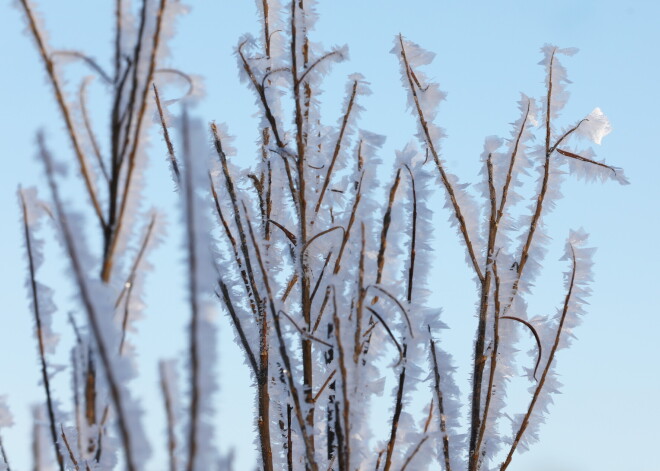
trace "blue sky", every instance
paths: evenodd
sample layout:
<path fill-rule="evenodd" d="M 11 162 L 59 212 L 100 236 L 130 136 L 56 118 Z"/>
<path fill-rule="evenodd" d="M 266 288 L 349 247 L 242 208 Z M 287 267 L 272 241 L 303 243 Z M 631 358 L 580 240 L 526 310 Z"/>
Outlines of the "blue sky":
<path fill-rule="evenodd" d="M 626 170 L 631 186 L 586 184 L 569 178 L 559 205 L 548 221 L 554 240 L 546 265 L 549 274 L 539 282 L 531 309 L 537 313 L 551 313 L 558 302 L 561 247 L 569 228 L 584 227 L 591 235 L 591 244 L 597 247 L 594 293 L 576 344 L 558 357 L 563 389 L 541 434 L 541 442 L 515 461 L 511 471 L 587 471 L 625 469 L 651 471 L 658 468 L 651 455 L 658 441 L 660 374 L 655 360 L 660 311 L 657 304 L 660 229 L 659 148 L 656 139 L 660 131 L 660 63 L 658 59 L 660 3 L 652 0 L 516 1 L 320 0 L 320 19 L 312 38 L 327 45 L 349 44 L 350 60 L 335 67 L 325 82 L 325 108 L 332 123 L 337 115 L 347 75 L 358 70 L 370 81 L 373 95 L 367 98 L 361 126 L 389 137 L 381 155 L 386 162 L 414 136 L 414 122 L 406 110 L 395 57 L 388 53 L 398 32 L 438 54 L 427 72 L 448 94 L 436 121 L 448 131 L 442 150 L 450 168 L 465 181 L 475 181 L 484 136 L 509 134 L 508 123 L 516 120 L 519 91 L 538 97 L 543 91 L 543 69 L 537 65 L 540 47 L 547 42 L 580 48 L 580 54 L 563 60 L 573 84 L 564 123 L 574 122 L 598 106 L 609 116 L 614 130 L 597 150 L 600 157 Z M 0 154 L 4 165 L 0 175 L 0 259 L 3 265 L 0 275 L 0 371 L 4 372 L 0 394 L 7 394 L 18 424 L 2 433 L 17 469 L 28 469 L 29 427 L 28 403 L 41 400 L 31 319 L 23 285 L 24 269 L 15 191 L 18 184 L 45 186 L 34 156 L 34 132 L 44 126 L 61 158 L 71 158 L 45 76 L 31 42 L 23 33 L 21 14 L 4 2 L 0 6 L 0 53 L 4 59 L 0 83 Z M 189 0 L 192 12 L 180 21 L 178 35 L 173 42 L 173 67 L 204 76 L 207 96 L 194 112 L 203 119 L 228 123 L 242 162 L 249 163 L 254 156 L 255 110 L 253 95 L 239 82 L 233 51 L 240 34 L 258 31 L 253 2 L 220 0 L 207 2 Z M 159 269 L 152 279 L 147 314 L 136 339 L 143 376 L 135 390 L 155 390 L 155 361 L 162 356 L 175 356 L 183 350 L 181 335 L 166 343 L 161 340 L 166 331 L 177 333 L 187 320 L 180 280 L 181 245 L 175 230 L 154 259 Z M 436 242 L 443 258 L 434 301 L 446 311 L 459 366 L 466 365 L 472 340 L 473 291 L 452 231 L 444 227 L 445 217 L 440 215 Z M 43 1 L 41 6 L 54 48 L 80 48 L 103 61 L 110 55 L 111 2 Z M 233 347 L 221 347 L 220 441 L 237 446 L 243 469 L 248 469 L 251 435 L 250 400 L 243 390 L 247 375 Z M 166 207 L 174 202 L 158 139 L 153 140 L 149 194 L 153 205 Z M 49 250 L 44 279 L 58 291 L 58 305 L 71 306 L 70 294 L 62 283 L 58 249 Z M 160 439 L 162 419 L 156 411 L 146 417 L 151 436 Z M 159 404 L 157 393 L 144 393 L 145 404 Z M 224 344 L 231 338 L 223 317 Z M 467 371 L 459 379 L 466 393 Z"/>

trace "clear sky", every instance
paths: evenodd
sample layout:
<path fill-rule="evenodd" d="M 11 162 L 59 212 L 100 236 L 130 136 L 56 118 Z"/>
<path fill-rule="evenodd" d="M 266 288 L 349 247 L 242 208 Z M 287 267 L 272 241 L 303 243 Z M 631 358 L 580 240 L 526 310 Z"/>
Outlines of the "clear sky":
<path fill-rule="evenodd" d="M 563 60 L 572 83 L 564 123 L 574 122 L 598 106 L 609 116 L 614 130 L 596 151 L 610 163 L 624 168 L 631 181 L 631 186 L 588 184 L 570 178 L 557 209 L 548 220 L 554 241 L 546 265 L 550 275 L 541 279 L 529 311 L 533 314 L 552 313 L 560 298 L 561 247 L 569 228 L 584 227 L 591 235 L 591 244 L 598 247 L 591 304 L 574 346 L 558 355 L 558 368 L 564 386 L 541 433 L 541 442 L 514 461 L 511 471 L 604 471 L 624 469 L 654 471 L 660 466 L 654 456 L 658 441 L 660 382 L 657 354 L 660 311 L 657 300 L 659 285 L 660 148 L 655 140 L 660 133 L 660 27 L 660 2 L 653 0 L 500 0 L 496 1 L 370 0 L 319 0 L 320 19 L 312 38 L 327 45 L 349 44 L 351 60 L 336 67 L 325 83 L 327 122 L 335 122 L 347 75 L 358 70 L 372 83 L 373 95 L 365 100 L 362 127 L 388 136 L 381 156 L 386 162 L 414 136 L 414 121 L 406 111 L 396 58 L 388 53 L 398 32 L 438 54 L 428 73 L 448 94 L 436 121 L 448 131 L 442 150 L 450 168 L 465 181 L 475 181 L 485 135 L 508 135 L 508 124 L 516 119 L 519 91 L 538 97 L 543 91 L 544 70 L 538 64 L 543 43 L 579 47 L 580 54 Z M 15 192 L 18 185 L 37 185 L 46 196 L 44 181 L 34 157 L 34 131 L 44 126 L 61 158 L 72 159 L 44 73 L 31 41 L 22 32 L 24 23 L 18 11 L 5 2 L 0 3 L 0 161 L 0 300 L 0 394 L 7 394 L 18 424 L 2 434 L 16 469 L 29 469 L 29 404 L 41 400 L 31 318 L 23 285 L 25 269 Z M 258 31 L 253 2 L 242 0 L 190 1 L 192 12 L 180 21 L 179 33 L 173 42 L 172 66 L 204 76 L 207 96 L 194 112 L 205 120 L 225 121 L 235 136 L 241 162 L 252 162 L 256 138 L 253 95 L 239 82 L 233 51 L 240 34 Z M 150 282 L 147 315 L 136 338 L 142 379 L 134 386 L 149 407 L 160 402 L 155 386 L 155 360 L 182 354 L 182 328 L 187 318 L 180 264 L 184 257 L 175 227 L 170 238 L 155 255 L 156 273 Z M 448 341 L 462 369 L 458 379 L 463 392 L 467 393 L 467 362 L 472 342 L 474 292 L 452 231 L 444 228 L 446 217 L 439 216 L 436 245 L 441 253 L 432 302 L 444 308 L 454 333 Z M 81 49 L 104 62 L 110 58 L 112 10 L 110 1 L 40 1 L 53 48 Z M 251 399 L 245 388 L 247 374 L 234 348 L 226 345 L 231 337 L 226 319 L 222 317 L 221 380 L 219 439 L 225 446 L 237 446 L 240 470 L 249 469 L 252 436 Z M 158 139 L 153 142 L 149 193 L 152 204 L 168 208 L 174 201 Z M 43 280 L 58 291 L 60 326 L 71 303 L 70 294 L 61 280 L 61 253 L 50 249 Z M 155 448 L 162 446 L 162 417 L 156 409 L 145 420 Z M 162 470 L 162 463 L 153 462 L 152 470 Z M 66 377 L 59 385 L 66 395 Z"/>

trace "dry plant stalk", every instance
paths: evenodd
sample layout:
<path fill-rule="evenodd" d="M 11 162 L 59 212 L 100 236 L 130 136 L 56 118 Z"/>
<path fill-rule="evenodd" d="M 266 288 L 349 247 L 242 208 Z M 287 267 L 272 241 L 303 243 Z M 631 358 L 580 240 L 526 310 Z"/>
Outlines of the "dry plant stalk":
<path fill-rule="evenodd" d="M 208 127 L 188 116 L 185 99 L 180 118 L 171 119 L 155 79 L 158 73 L 181 77 L 192 87 L 192 78 L 178 70 L 158 68 L 170 21 L 181 5 L 173 0 L 143 0 L 134 26 L 128 23 L 129 0 L 117 0 L 114 70 L 110 75 L 85 52 L 49 50 L 29 0 L 20 1 L 44 65 L 76 157 L 102 249 L 95 257 L 74 234 L 74 219 L 62 202 L 60 174 L 41 134 L 38 143 L 51 195 L 51 214 L 68 256 L 86 324 L 80 329 L 72 322 L 76 342 L 72 353 L 74 420 L 69 422 L 54 408 L 42 329 L 41 298 L 32 246 L 32 216 L 49 205 L 21 192 L 30 281 L 52 450 L 42 449 L 38 425 L 35 436 L 35 457 L 53 454 L 61 469 L 115 469 L 119 452 L 128 471 L 143 470 L 148 457 L 146 435 L 137 417 L 140 412 L 125 382 L 132 350 L 127 345 L 150 249 L 158 241 L 160 217 L 135 209 L 141 197 L 139 175 L 149 112 L 156 111 L 183 216 L 190 317 L 188 335 L 187 394 L 182 396 L 174 362 L 160 363 L 160 384 L 167 424 L 165 451 L 169 470 L 197 471 L 218 464 L 230 470 L 232 458 L 220 456 L 208 418 L 213 415 L 215 325 L 207 311 L 215 298 L 225 309 L 251 374 L 257 400 L 254 421 L 258 435 L 259 467 L 265 471 L 283 470 L 442 469 L 446 471 L 506 470 L 518 449 L 532 443 L 555 386 L 555 353 L 570 343 L 566 331 L 579 321 L 592 265 L 584 231 L 571 231 L 566 247 L 566 297 L 556 317 L 529 317 L 525 303 L 546 251 L 544 219 L 558 193 L 564 167 L 581 178 L 627 182 L 621 170 L 595 159 L 591 150 L 569 145 L 578 134 L 600 143 L 610 124 L 599 109 L 561 131 L 557 125 L 565 94 L 566 73 L 557 56 L 573 54 L 574 50 L 543 46 L 546 88 L 540 103 L 523 95 L 510 139 L 487 138 L 482 156 L 482 182 L 472 191 L 449 172 L 439 146 L 445 133 L 433 122 L 443 93 L 420 69 L 430 63 L 433 55 L 399 34 L 392 50 L 400 64 L 402 81 L 419 140 L 396 153 L 391 182 L 380 188 L 376 171 L 384 138 L 357 127 L 368 85 L 360 74 L 349 76 L 340 118 L 335 127 L 325 124 L 321 111 L 320 84 L 331 63 L 345 59 L 346 49 L 323 50 L 309 38 L 315 16 L 313 0 L 257 0 L 261 27 L 260 38 L 242 37 L 235 51 L 240 74 L 255 95 L 260 112 L 258 157 L 252 169 L 235 168 L 226 128 L 213 122 Z M 432 229 L 429 203 L 435 181 L 446 198 L 446 205 L 477 287 L 478 305 L 469 401 L 463 401 L 452 377 L 455 369 L 438 333 L 445 326 L 428 298 Z M 93 128 L 85 102 L 87 80 L 79 87 L 77 111 L 68 100 L 57 62 L 61 55 L 80 60 L 111 87 L 110 134 L 105 148 Z M 529 404 L 515 421 L 512 435 L 502 430 L 509 371 L 522 361 L 515 354 L 519 331 L 535 338 L 534 367 L 526 370 L 533 387 Z M 387 378 L 395 383 L 388 431 L 373 430 L 370 406 Z M 429 406 L 420 415 L 409 401 L 419 387 L 427 387 Z M 523 192 L 521 174 L 537 172 L 537 185 Z M 205 139 L 211 135 L 214 158 L 205 162 Z M 543 135 L 543 145 L 530 146 L 535 133 Z M 531 194 L 531 214 L 519 206 Z M 466 424 L 461 429 L 460 412 L 467 412 Z M 120 439 L 116 449 L 107 435 Z"/>

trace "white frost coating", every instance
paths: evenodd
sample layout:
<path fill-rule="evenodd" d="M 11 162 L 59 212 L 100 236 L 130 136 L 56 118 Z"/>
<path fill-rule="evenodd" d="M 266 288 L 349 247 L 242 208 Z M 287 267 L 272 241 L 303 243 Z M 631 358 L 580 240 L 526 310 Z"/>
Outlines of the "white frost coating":
<path fill-rule="evenodd" d="M 209 201 L 212 201 L 208 184 L 208 171 L 211 152 L 205 127 L 201 120 L 188 118 L 185 112 L 178 124 L 180 133 L 183 159 L 181 200 L 182 208 L 182 223 L 186 228 L 184 245 L 187 256 L 189 290 L 188 294 L 192 313 L 195 318 L 195 331 L 191 332 L 197 353 L 197 376 L 195 380 L 198 408 L 196 414 L 196 442 L 197 452 L 194 466 L 195 470 L 209 469 L 217 459 L 214 443 L 213 422 L 214 413 L 213 400 L 217 385 L 215 369 L 217 328 L 215 322 L 216 315 L 215 304 L 212 298 L 216 284 L 217 274 L 214 266 L 215 254 L 212 248 L 215 244 L 212 234 L 209 216 Z M 186 423 L 186 438 L 190 432 L 191 423 Z M 184 444 L 188 445 L 187 437 Z M 194 392 L 191 386 L 190 393 Z"/>
<path fill-rule="evenodd" d="M 7 395 L 0 395 L 0 429 L 13 426 L 14 422 L 12 414 L 7 403 Z"/>
<path fill-rule="evenodd" d="M 546 68 L 546 86 L 552 86 L 552 91 L 550 97 L 551 102 L 550 109 L 550 120 L 558 117 L 560 112 L 564 107 L 570 96 L 565 86 L 570 83 L 567 76 L 567 71 L 559 61 L 557 56 L 560 55 L 572 56 L 578 52 L 578 48 L 559 48 L 555 45 L 547 44 L 540 49 L 545 58 L 538 63 Z M 543 98 L 541 109 L 543 114 L 543 125 L 545 125 L 547 118 L 547 107 L 548 95 Z"/>
<path fill-rule="evenodd" d="M 115 319 L 117 324 L 125 333 L 121 353 L 126 355 L 126 351 L 133 348 L 129 340 L 129 334 L 136 331 L 136 323 L 143 318 L 145 307 L 144 296 L 145 284 L 147 276 L 155 268 L 148 258 L 166 236 L 164 215 L 152 209 L 150 214 L 145 215 L 145 221 L 139 233 L 138 246 L 130 258 L 130 263 L 127 263 L 127 273 L 122 273 L 122 278 L 125 282 L 115 304 Z"/>
<path fill-rule="evenodd" d="M 604 182 L 608 180 L 612 180 L 624 185 L 630 184 L 622 168 L 611 166 L 604 161 L 598 159 L 593 149 L 589 148 L 582 150 L 568 148 L 569 151 L 576 155 L 590 160 L 590 162 L 570 157 L 559 157 L 565 160 L 570 174 L 575 176 L 588 182 Z"/>
<path fill-rule="evenodd" d="M 172 414 L 174 430 L 167 428 L 169 424 L 166 424 L 166 428 L 164 436 L 169 438 L 170 434 L 173 434 L 175 439 L 173 454 L 177 463 L 184 463 L 184 456 L 182 452 L 182 438 L 179 433 L 181 429 L 179 425 L 183 422 L 184 416 L 181 401 L 179 395 L 179 381 L 177 371 L 177 362 L 174 358 L 169 360 L 161 360 L 160 365 L 161 382 L 163 398 L 169 408 L 166 414 Z M 170 445 L 168 442 L 168 450 Z"/>
<path fill-rule="evenodd" d="M 26 258 L 31 255 L 35 279 L 36 301 L 34 297 L 30 270 L 26 270 L 26 276 L 25 285 L 29 300 L 30 307 L 33 313 L 36 308 L 41 328 L 40 333 L 46 353 L 53 353 L 59 341 L 59 334 L 54 332 L 52 324 L 53 314 L 58 310 L 53 300 L 53 290 L 38 280 L 38 272 L 44 260 L 43 250 L 44 241 L 36 236 L 41 226 L 41 218 L 46 215 L 47 204 L 39 199 L 36 188 L 18 189 L 22 215 L 24 210 L 27 217 L 24 222 L 27 226 L 28 234 L 24 235 L 29 238 L 31 254 L 27 255 L 27 240 L 23 241 L 26 251 Z"/>
<path fill-rule="evenodd" d="M 415 67 L 429 65 L 435 55 L 401 36 L 395 36 L 394 47 L 390 52 L 396 55 L 399 60 L 402 84 L 407 93 L 407 102 L 418 128 L 417 137 L 422 144 L 428 147 L 438 169 L 444 171 L 444 177 L 437 177 L 446 190 L 445 195 L 446 201 L 444 207 L 448 209 L 450 214 L 449 220 L 451 225 L 455 227 L 463 244 L 467 245 L 463 231 L 463 225 L 471 244 L 477 265 L 483 268 L 484 243 L 479 230 L 480 210 L 473 197 L 468 190 L 469 184 L 460 184 L 457 176 L 445 171 L 445 163 L 440 154 L 440 140 L 446 136 L 444 130 L 432 123 L 436 116 L 440 102 L 445 99 L 446 93 L 440 90 L 439 84 L 429 81 L 424 73 Z M 466 246 L 466 263 L 474 266 L 468 247 Z M 464 224 L 458 220 L 458 211 L 460 211 Z M 450 188 L 454 195 L 455 203 L 450 196 Z"/>
<path fill-rule="evenodd" d="M 49 427 L 44 406 L 40 405 L 32 405 L 33 425 L 32 445 L 34 452 L 35 469 L 42 471 L 55 471 L 57 468 L 57 462 L 54 458 L 51 437 L 48 428 Z"/>
<path fill-rule="evenodd" d="M 553 402 L 552 396 L 559 393 L 561 385 L 556 375 L 556 357 L 553 358 L 552 364 L 548 364 L 550 356 L 557 350 L 568 348 L 574 337 L 573 331 L 581 322 L 581 318 L 585 313 L 584 307 L 591 292 L 589 285 L 593 280 L 592 272 L 594 248 L 586 247 L 588 236 L 583 229 L 569 231 L 564 254 L 561 260 L 567 261 L 569 268 L 564 274 L 564 285 L 567 299 L 563 300 L 562 306 L 558 308 L 555 315 L 547 319 L 537 318 L 532 320 L 538 331 L 544 346 L 544 350 L 537 376 L 540 380 L 542 373 L 545 377 L 545 382 L 530 416 L 529 425 L 520 442 L 519 450 L 526 451 L 532 443 L 538 442 L 540 425 L 544 423 L 550 406 Z M 525 414 L 518 414 L 514 419 L 512 425 L 514 435 L 518 430 Z M 529 389 L 530 394 L 534 394 L 539 386 L 534 383 Z M 533 368 L 524 368 L 531 379 L 533 372 Z M 559 329 L 561 329 L 559 341 L 554 348 Z M 529 351 L 530 356 L 536 358 L 537 351 Z"/>
<path fill-rule="evenodd" d="M 595 143 L 599 145 L 602 143 L 602 139 L 612 131 L 612 127 L 606 115 L 597 107 L 591 112 L 579 126 L 577 130 L 577 133 L 591 140 Z"/>
<path fill-rule="evenodd" d="M 94 349 L 101 364 L 100 371 L 107 382 L 115 384 L 117 396 L 121 402 L 121 416 L 124 421 L 133 452 L 134 465 L 140 469 L 148 457 L 150 450 L 140 420 L 143 412 L 138 402 L 131 395 L 127 384 L 136 374 L 129 358 L 117 355 L 120 338 L 120 331 L 111 314 L 114 310 L 114 304 L 118 293 L 112 286 L 104 284 L 98 280 L 88 278 L 85 274 L 95 273 L 99 265 L 99 260 L 89 251 L 83 238 L 73 236 L 72 227 L 84 227 L 84 221 L 81 215 L 65 210 L 56 187 L 53 195 L 56 232 L 67 253 L 70 264 L 69 271 L 76 287 L 81 305 L 84 309 L 94 340 Z M 50 158 L 46 152 L 43 157 L 48 162 Z M 118 403 L 113 398 L 114 406 Z"/>

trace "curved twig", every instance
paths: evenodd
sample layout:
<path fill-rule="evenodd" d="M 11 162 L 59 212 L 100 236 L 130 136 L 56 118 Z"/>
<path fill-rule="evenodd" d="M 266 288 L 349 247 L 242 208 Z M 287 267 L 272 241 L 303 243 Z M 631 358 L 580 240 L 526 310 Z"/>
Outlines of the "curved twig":
<path fill-rule="evenodd" d="M 514 438 L 510 449 L 505 460 L 500 467 L 500 471 L 505 471 L 510 463 L 514 453 L 529 423 L 531 415 L 544 385 L 554 359 L 554 356 L 558 348 L 565 320 L 568 313 L 569 305 L 575 284 L 577 263 L 573 246 L 571 244 L 572 260 L 572 271 L 568 289 L 564 302 L 561 316 L 555 337 L 553 345 L 550 352 L 541 377 L 537 385 L 528 409 Z"/>
<path fill-rule="evenodd" d="M 341 230 L 345 235 L 345 229 L 341 226 L 334 226 L 317 234 L 312 237 L 304 244 L 301 252 L 304 254 L 309 247 L 314 241 L 320 237 L 329 233 L 336 230 Z"/>
<path fill-rule="evenodd" d="M 272 219 L 267 220 L 272 224 L 274 225 L 282 231 L 293 245 L 296 246 L 297 244 L 297 239 L 295 235 L 283 225 Z"/>
<path fill-rule="evenodd" d="M 409 316 L 407 311 L 401 302 L 393 295 L 387 290 L 380 286 L 375 284 L 371 284 L 366 287 L 365 292 L 370 288 L 376 289 L 382 293 L 394 302 L 399 308 L 403 314 L 406 321 L 412 338 L 414 338 L 414 334 Z"/>
<path fill-rule="evenodd" d="M 323 61 L 335 55 L 341 56 L 340 50 L 335 50 L 325 54 L 318 59 L 308 67 L 306 69 L 303 73 L 298 79 L 296 83 L 296 86 L 303 82 L 306 76 L 318 65 Z"/>
<path fill-rule="evenodd" d="M 194 85 L 194 81 L 192 77 L 184 72 L 177 69 L 171 68 L 163 68 L 154 70 L 154 75 L 158 74 L 167 73 L 176 75 L 184 79 L 187 83 L 188 89 L 182 98 L 188 97 L 192 95 L 195 89 Z"/>
<path fill-rule="evenodd" d="M 98 73 L 101 78 L 108 84 L 112 84 L 113 82 L 111 78 L 95 60 L 81 52 L 72 50 L 56 50 L 51 52 L 51 57 L 54 58 L 57 56 L 67 56 L 76 58 L 81 60 L 93 70 Z"/>
<path fill-rule="evenodd" d="M 381 315 L 376 311 L 370 307 L 365 308 L 370 311 L 380 322 L 383 326 L 391 339 L 394 343 L 398 351 L 399 355 L 399 359 L 395 366 L 399 366 L 403 360 L 403 350 L 401 346 L 395 337 L 392 331 Z"/>
<path fill-rule="evenodd" d="M 517 317 L 509 316 L 501 316 L 500 319 L 507 319 L 516 321 L 526 326 L 532 333 L 536 341 L 537 345 L 539 351 L 533 375 L 533 376 L 536 381 L 536 373 L 540 363 L 542 356 L 542 347 L 541 343 L 540 338 L 535 328 L 527 321 Z"/>

